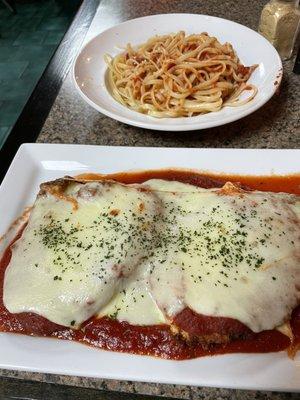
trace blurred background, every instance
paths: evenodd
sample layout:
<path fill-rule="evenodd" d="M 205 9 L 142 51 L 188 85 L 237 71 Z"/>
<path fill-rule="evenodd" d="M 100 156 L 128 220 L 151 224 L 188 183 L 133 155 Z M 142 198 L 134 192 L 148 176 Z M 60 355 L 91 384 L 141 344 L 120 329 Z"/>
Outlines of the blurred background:
<path fill-rule="evenodd" d="M 30 95 L 71 23 L 74 16 L 82 0 L 0 0 L 0 149 Z"/>

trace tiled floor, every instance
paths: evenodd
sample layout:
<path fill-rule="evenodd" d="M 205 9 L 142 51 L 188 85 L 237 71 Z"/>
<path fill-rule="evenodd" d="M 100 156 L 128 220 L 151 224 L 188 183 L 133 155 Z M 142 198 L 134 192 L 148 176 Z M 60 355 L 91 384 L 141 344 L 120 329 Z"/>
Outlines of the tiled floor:
<path fill-rule="evenodd" d="M 13 15 L 0 1 L 0 149 L 3 144 L 37 82 L 70 24 L 80 0 L 16 0 L 17 14 Z"/>

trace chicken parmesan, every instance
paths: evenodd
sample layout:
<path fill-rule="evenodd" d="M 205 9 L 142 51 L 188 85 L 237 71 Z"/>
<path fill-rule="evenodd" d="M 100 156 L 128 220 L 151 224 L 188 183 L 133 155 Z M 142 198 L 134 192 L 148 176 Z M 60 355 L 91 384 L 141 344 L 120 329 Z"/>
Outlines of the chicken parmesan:
<path fill-rule="evenodd" d="M 186 171 L 148 171 L 143 173 L 117 174 L 112 176 L 88 175 L 75 178 L 67 177 L 42 184 L 36 200 L 25 225 L 3 255 L 1 263 L 1 275 L 0 330 L 80 341 L 104 349 L 152 355 L 173 359 L 185 359 L 204 355 L 237 352 L 265 352 L 287 350 L 292 353 L 297 350 L 300 334 L 300 211 L 299 182 L 286 187 L 286 179 L 277 178 L 277 187 L 273 178 L 212 177 Z"/>

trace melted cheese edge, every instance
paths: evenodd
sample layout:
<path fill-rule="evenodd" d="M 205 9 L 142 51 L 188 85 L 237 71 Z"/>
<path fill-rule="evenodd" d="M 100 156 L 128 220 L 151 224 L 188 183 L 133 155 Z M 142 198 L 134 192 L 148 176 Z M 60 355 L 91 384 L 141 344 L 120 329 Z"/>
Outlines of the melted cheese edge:
<path fill-rule="evenodd" d="M 186 307 L 204 315 L 229 317 L 237 319 L 256 332 L 280 326 L 288 319 L 292 310 L 299 303 L 300 275 L 299 223 L 300 215 L 300 202 L 292 195 L 260 192 L 232 193 L 216 189 L 202 189 L 186 184 L 161 180 L 150 180 L 144 184 L 127 186 L 116 183 L 96 182 L 70 185 L 66 194 L 78 201 L 78 209 L 74 210 L 71 203 L 57 198 L 49 193 L 38 197 L 23 236 L 14 244 L 12 258 L 5 275 L 4 292 L 4 303 L 10 312 L 35 312 L 58 324 L 76 327 L 93 315 L 108 316 L 137 325 L 151 325 L 170 322 L 176 314 Z M 140 187 L 149 189 L 141 192 Z"/>

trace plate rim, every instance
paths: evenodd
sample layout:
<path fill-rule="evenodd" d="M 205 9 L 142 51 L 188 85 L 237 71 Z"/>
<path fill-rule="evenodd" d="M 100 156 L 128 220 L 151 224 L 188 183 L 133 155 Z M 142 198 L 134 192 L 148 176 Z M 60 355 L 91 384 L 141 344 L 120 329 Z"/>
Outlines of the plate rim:
<path fill-rule="evenodd" d="M 205 14 L 183 13 L 163 13 L 161 14 L 154 14 L 130 19 L 114 25 L 104 30 L 84 43 L 72 64 L 72 81 L 76 89 L 82 98 L 93 108 L 99 112 L 113 119 L 126 124 L 146 129 L 169 132 L 174 131 L 180 132 L 209 129 L 227 124 L 241 119 L 255 112 L 269 101 L 273 96 L 281 83 L 283 75 L 283 68 L 282 61 L 277 51 L 271 43 L 257 31 L 237 22 L 224 18 Z M 172 125 L 163 125 L 158 122 L 160 119 L 156 118 L 151 121 L 138 121 L 133 118 L 125 117 L 100 106 L 88 97 L 81 89 L 76 79 L 76 75 L 75 70 L 82 54 L 88 47 L 102 35 L 112 31 L 116 28 L 122 26 L 147 19 L 154 19 L 158 17 L 171 17 L 187 16 L 203 18 L 208 18 L 214 20 L 224 21 L 237 26 L 241 29 L 254 33 L 261 40 L 272 50 L 278 61 L 278 85 L 273 85 L 272 90 L 267 96 L 263 98 L 250 109 L 241 110 L 239 114 L 226 116 L 221 120 L 209 122 L 205 122 L 197 121 L 193 124 L 187 125 L 183 122 Z M 113 102 L 117 102 L 111 95 L 105 86 L 106 93 L 111 97 Z M 123 106 L 130 112 L 136 113 L 135 111 Z M 175 120 L 172 118 L 166 118 L 163 120 Z M 155 118 L 145 114 L 144 116 L 150 118 Z M 201 116 L 190 117 L 196 118 Z"/>

